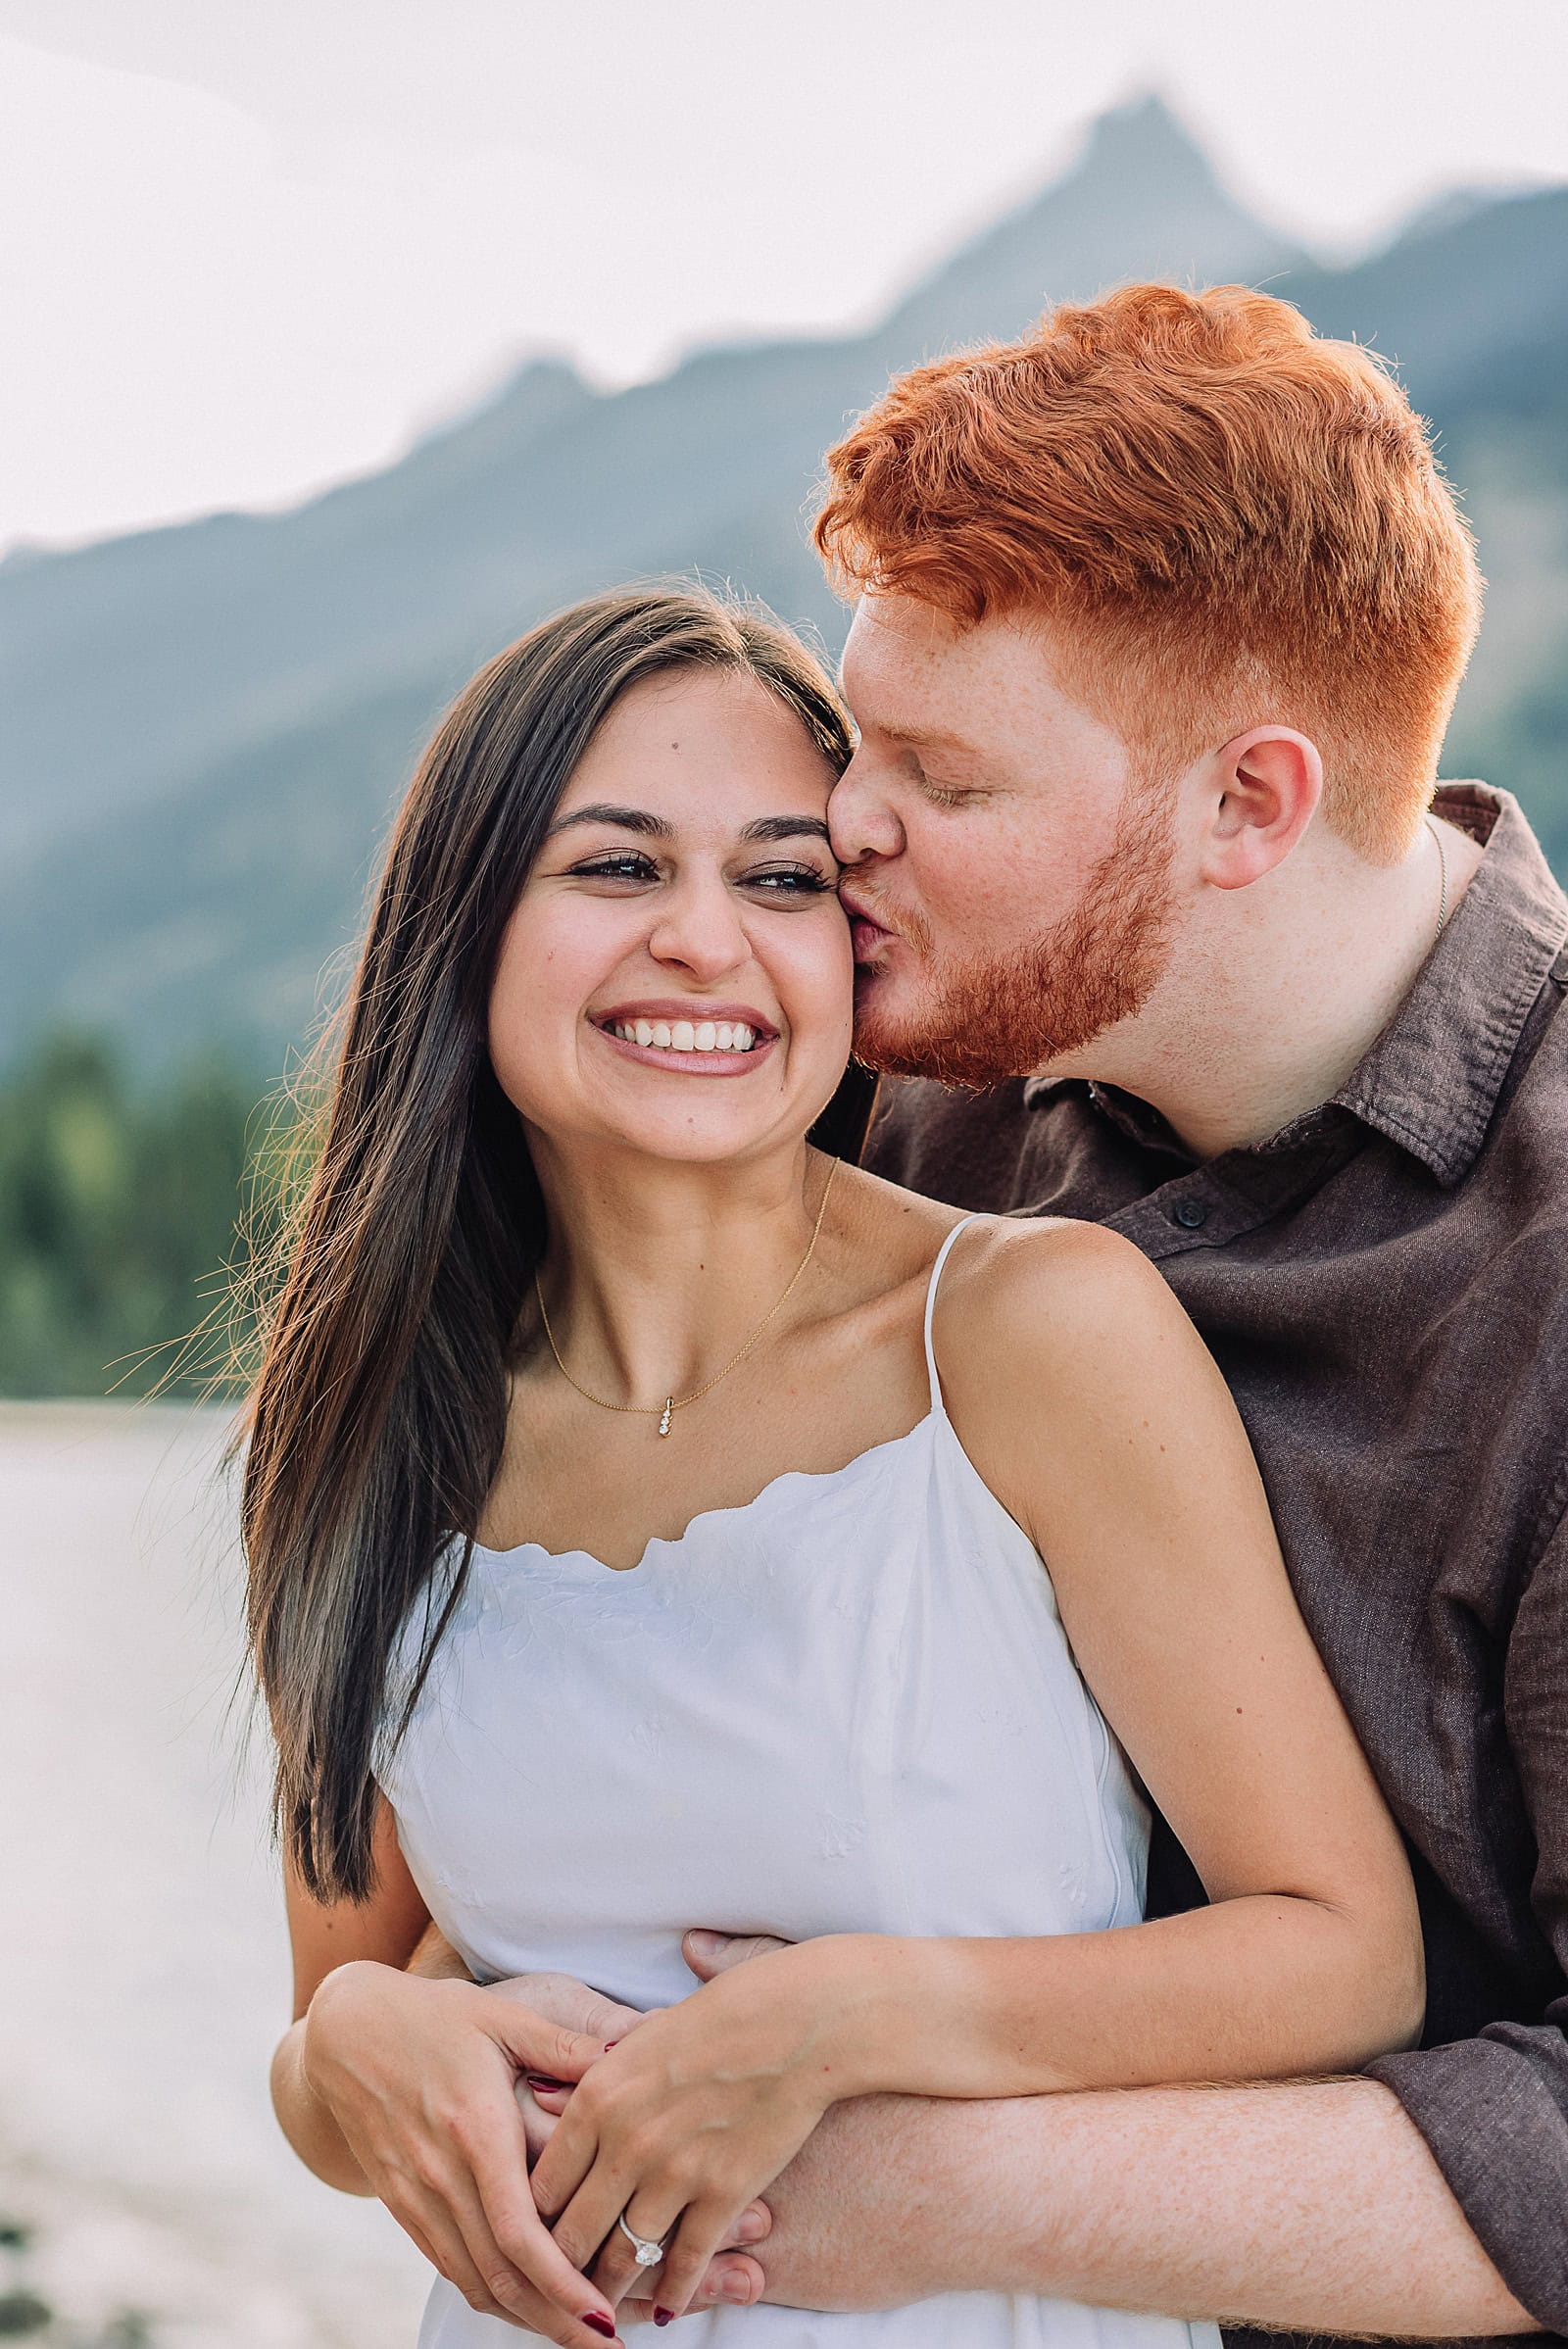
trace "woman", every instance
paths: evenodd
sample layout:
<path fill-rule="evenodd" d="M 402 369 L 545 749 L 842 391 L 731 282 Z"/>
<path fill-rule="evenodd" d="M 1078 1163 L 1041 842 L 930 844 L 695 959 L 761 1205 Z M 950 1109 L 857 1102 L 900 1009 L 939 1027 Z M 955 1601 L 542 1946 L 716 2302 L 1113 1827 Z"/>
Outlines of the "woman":
<path fill-rule="evenodd" d="M 586 2349 L 647 2262 L 663 2321 L 688 2307 L 709 2258 L 835 2101 L 879 2089 L 955 2097 L 1346 2069 L 1415 2035 L 1423 2006 L 1419 1931 L 1398 1840 L 1292 1601 L 1256 1472 L 1223 1383 L 1158 1277 L 1125 1243 L 1091 1227 L 970 1219 L 873 1180 L 809 1146 L 847 1064 L 854 972 L 824 814 L 850 737 L 825 677 L 783 631 L 694 596 L 601 598 L 538 628 L 470 684 L 436 736 L 401 816 L 354 990 L 325 1139 L 255 1395 L 245 1506 L 255 1653 L 277 1736 L 298 2003 L 273 2072 L 282 2124 L 321 2176 L 381 2194 L 442 2270 L 420 2339 L 434 2349 L 500 2338 L 504 2314 Z M 494 2070 L 575 2082 L 527 2190 L 517 2116 L 510 2178 L 498 2183 L 464 2100 L 416 2146 L 359 2129 L 344 2082 L 386 2024 L 387 1984 L 485 2046 Z M 1140 2317 L 982 2295 L 875 2317 L 714 2311 L 700 2325 L 784 2344 L 1140 2342 L 1190 2329 Z M 557 1967 L 650 2014 L 606 2048 L 466 1984 L 407 1983 L 399 1971 L 431 1917 L 483 1980 Z M 1147 1824 L 1136 1770 L 1202 1872 L 1210 1908 L 1141 1924 Z M 792 1944 L 693 1989 L 680 1938 L 688 1924 L 781 1935 Z"/>

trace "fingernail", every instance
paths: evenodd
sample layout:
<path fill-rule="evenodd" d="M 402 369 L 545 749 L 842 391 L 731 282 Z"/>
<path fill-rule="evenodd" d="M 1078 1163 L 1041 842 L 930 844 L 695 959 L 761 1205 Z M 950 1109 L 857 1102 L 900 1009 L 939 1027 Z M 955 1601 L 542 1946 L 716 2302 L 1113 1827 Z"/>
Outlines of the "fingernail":
<path fill-rule="evenodd" d="M 692 1945 L 702 1954 L 710 1954 L 718 1947 L 721 1936 L 715 1932 L 706 1929 L 690 1929 L 687 1937 Z"/>
<path fill-rule="evenodd" d="M 768 2222 L 763 2213 L 749 2209 L 741 2215 L 736 2229 L 737 2240 L 752 2242 L 762 2239 L 768 2230 Z"/>
<path fill-rule="evenodd" d="M 749 2304 L 751 2297 L 750 2283 L 742 2272 L 730 2271 L 726 2275 L 722 2284 L 722 2296 L 729 2301 L 742 2304 Z"/>
<path fill-rule="evenodd" d="M 550 2077 L 528 2073 L 524 2075 L 526 2083 L 531 2089 L 541 2092 L 561 2092 L 569 2089 L 574 2083 Z"/>
<path fill-rule="evenodd" d="M 656 2327 L 664 2327 L 674 2321 L 674 2312 L 664 2308 L 656 2306 L 653 2313 L 653 2322 Z"/>
<path fill-rule="evenodd" d="M 612 2320 L 597 2313 L 587 2313 L 581 2320 L 585 2326 L 607 2339 L 614 2340 L 615 2334 Z"/>

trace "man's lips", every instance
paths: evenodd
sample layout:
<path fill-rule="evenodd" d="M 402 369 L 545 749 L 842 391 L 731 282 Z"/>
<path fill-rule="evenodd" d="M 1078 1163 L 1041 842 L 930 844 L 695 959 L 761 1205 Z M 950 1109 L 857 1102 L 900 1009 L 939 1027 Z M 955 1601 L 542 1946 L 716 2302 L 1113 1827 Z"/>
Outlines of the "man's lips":
<path fill-rule="evenodd" d="M 840 890 L 841 903 L 850 919 L 855 957 L 858 965 L 864 965 L 873 960 L 887 943 L 898 938 L 900 934 L 874 913 L 867 905 L 851 891 Z"/>

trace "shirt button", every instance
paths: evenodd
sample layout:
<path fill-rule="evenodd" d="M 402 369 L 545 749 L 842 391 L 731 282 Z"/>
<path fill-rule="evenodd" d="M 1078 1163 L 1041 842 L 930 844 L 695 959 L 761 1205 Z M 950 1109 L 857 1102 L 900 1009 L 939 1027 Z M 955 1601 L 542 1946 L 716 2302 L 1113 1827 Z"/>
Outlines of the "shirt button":
<path fill-rule="evenodd" d="M 1197 1231 L 1206 1223 L 1209 1211 L 1206 1205 L 1195 1199 L 1187 1198 L 1178 1201 L 1172 1210 L 1174 1221 L 1184 1229 Z"/>

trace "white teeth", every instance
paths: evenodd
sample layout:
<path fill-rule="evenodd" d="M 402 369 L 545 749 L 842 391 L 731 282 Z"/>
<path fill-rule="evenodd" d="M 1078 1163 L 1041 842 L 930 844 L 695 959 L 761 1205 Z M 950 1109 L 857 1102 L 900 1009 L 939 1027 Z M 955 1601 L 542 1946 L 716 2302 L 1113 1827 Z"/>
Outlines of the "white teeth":
<path fill-rule="evenodd" d="M 610 1022 L 610 1031 L 617 1038 L 640 1047 L 690 1052 L 751 1052 L 756 1043 L 755 1031 L 745 1023 L 678 1020 L 674 1021 L 640 1019 Z"/>

